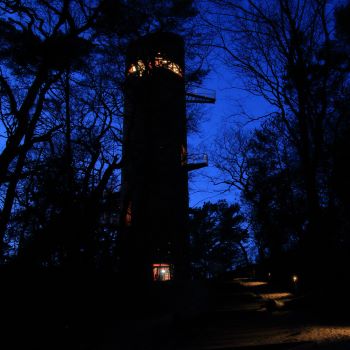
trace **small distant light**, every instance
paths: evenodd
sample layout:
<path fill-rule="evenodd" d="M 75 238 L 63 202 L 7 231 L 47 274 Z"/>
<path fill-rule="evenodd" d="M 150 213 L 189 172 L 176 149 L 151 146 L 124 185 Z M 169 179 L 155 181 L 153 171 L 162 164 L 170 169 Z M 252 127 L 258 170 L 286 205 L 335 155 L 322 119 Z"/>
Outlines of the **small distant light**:
<path fill-rule="evenodd" d="M 164 270 L 163 268 L 161 271 L 162 274 L 165 274 L 166 272 L 165 268 Z"/>
<path fill-rule="evenodd" d="M 269 279 L 271 276 L 271 272 L 269 272 L 268 275 Z"/>
<path fill-rule="evenodd" d="M 298 276 L 297 275 L 293 275 L 292 278 L 292 279 L 295 284 L 298 280 Z"/>

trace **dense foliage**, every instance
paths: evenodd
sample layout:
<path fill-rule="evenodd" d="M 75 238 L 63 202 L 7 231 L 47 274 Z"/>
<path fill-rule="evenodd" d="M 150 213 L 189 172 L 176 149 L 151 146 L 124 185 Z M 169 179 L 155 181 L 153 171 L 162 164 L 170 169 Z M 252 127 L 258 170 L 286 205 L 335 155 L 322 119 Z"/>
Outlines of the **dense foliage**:
<path fill-rule="evenodd" d="M 191 20 L 197 14 L 191 1 L 146 1 L 142 0 L 124 1 L 105 0 L 85 1 L 5 0 L 0 5 L 0 234 L 0 248 L 2 263 L 13 262 L 23 266 L 52 267 L 62 266 L 111 269 L 115 266 L 119 203 L 118 194 L 120 179 L 122 136 L 124 65 L 125 52 L 129 42 L 154 31 L 173 31 L 184 34 L 193 33 Z M 200 76 L 200 69 L 191 68 L 187 71 L 195 75 Z M 190 49 L 194 62 L 197 56 Z"/>
<path fill-rule="evenodd" d="M 191 209 L 190 216 L 190 231 L 191 257 L 193 270 L 196 277 L 205 278 L 222 277 L 226 273 L 240 266 L 249 264 L 248 256 L 245 244 L 247 243 L 248 235 L 247 231 L 244 227 L 244 218 L 240 212 L 240 208 L 238 204 L 233 204 L 229 205 L 226 201 L 220 201 L 216 203 L 205 202 L 202 207 Z"/>
<path fill-rule="evenodd" d="M 319 284 L 324 274 L 342 271 L 349 262 L 350 237 L 349 232 L 349 176 L 348 169 L 349 97 L 349 28 L 347 18 L 350 5 L 336 8 L 331 1 L 301 1 L 277 0 L 272 2 L 248 1 L 243 4 L 232 1 L 213 2 L 222 10 L 217 21 L 222 34 L 216 46 L 225 52 L 225 63 L 241 76 L 247 90 L 253 94 L 261 97 L 272 111 L 261 119 L 253 132 L 227 131 L 224 138 L 220 138 L 217 155 L 217 166 L 224 176 L 224 181 L 242 191 L 242 198 L 249 214 L 251 229 L 255 236 L 261 259 L 269 259 L 276 272 L 282 273 L 286 259 L 291 259 L 285 269 L 294 269 L 304 274 L 306 280 Z"/>

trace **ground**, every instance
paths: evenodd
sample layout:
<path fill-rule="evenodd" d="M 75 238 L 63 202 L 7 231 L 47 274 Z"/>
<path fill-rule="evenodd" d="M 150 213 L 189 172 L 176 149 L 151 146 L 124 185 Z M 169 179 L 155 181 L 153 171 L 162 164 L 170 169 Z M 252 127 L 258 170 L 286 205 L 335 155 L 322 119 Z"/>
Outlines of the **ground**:
<path fill-rule="evenodd" d="M 197 334 L 179 349 L 183 350 L 198 349 L 298 349 L 350 349 L 350 325 L 339 324 L 338 320 L 329 320 L 314 314 L 311 310 L 295 309 L 288 306 L 295 297 L 290 293 L 277 290 L 265 282 L 241 280 L 236 280 L 216 287 L 214 294 L 216 301 L 214 310 L 203 319 L 197 330 Z"/>
<path fill-rule="evenodd" d="M 73 289 L 73 281 L 70 280 L 70 287 L 58 288 L 62 283 L 57 283 L 49 288 L 39 284 L 40 290 L 32 283 L 32 289 L 15 287 L 12 294 L 2 298 L 2 310 L 9 311 L 3 317 L 1 349 L 8 350 L 21 348 L 31 350 L 51 349 L 82 350 L 292 350 L 350 350 L 350 320 L 345 311 L 341 316 L 324 308 L 321 301 L 316 303 L 317 308 L 306 307 L 302 297 L 275 287 L 267 282 L 247 279 L 239 279 L 223 282 L 189 282 L 185 284 L 159 283 L 142 290 L 137 286 L 124 288 L 119 283 L 114 286 L 109 277 L 85 284 L 79 279 Z M 342 297 L 339 289 L 339 303 L 334 303 L 336 311 L 347 297 L 346 292 Z"/>
<path fill-rule="evenodd" d="M 135 319 L 120 323 L 118 330 L 112 328 L 107 332 L 105 345 L 101 345 L 101 349 L 146 350 L 162 349 L 177 350 L 253 350 L 278 349 L 305 350 L 309 349 L 328 350 L 339 350 L 350 349 L 350 323 L 342 324 L 336 319 L 328 319 L 303 308 L 290 307 L 295 299 L 293 294 L 274 288 L 265 282 L 238 279 L 228 282 L 213 283 L 209 287 L 207 293 L 197 287 L 188 298 L 198 305 L 192 309 L 190 305 L 184 306 L 180 313 L 170 313 L 147 318 L 140 318 L 137 322 Z M 207 306 L 201 309 L 199 305 L 206 300 Z"/>

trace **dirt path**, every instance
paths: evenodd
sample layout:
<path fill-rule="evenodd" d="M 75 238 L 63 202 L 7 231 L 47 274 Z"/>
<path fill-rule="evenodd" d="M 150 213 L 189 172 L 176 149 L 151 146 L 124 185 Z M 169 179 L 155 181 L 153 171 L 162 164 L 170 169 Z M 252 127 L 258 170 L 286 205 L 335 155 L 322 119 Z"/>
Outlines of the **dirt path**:
<path fill-rule="evenodd" d="M 78 348 L 84 350 L 207 350 L 341 350 L 350 350 L 350 324 L 340 324 L 333 320 L 323 318 L 322 322 L 310 312 L 286 308 L 282 305 L 292 299 L 293 295 L 284 291 L 276 290 L 264 282 L 241 280 L 236 280 L 231 282 L 211 284 L 208 290 L 204 287 L 196 288 L 192 285 L 188 288 L 184 289 L 181 296 L 177 292 L 175 297 L 165 299 L 173 306 L 172 310 L 161 315 L 151 315 L 140 313 L 121 319 L 103 333 L 95 344 L 84 345 Z"/>
<path fill-rule="evenodd" d="M 350 326 L 337 325 L 333 322 L 318 322 L 312 314 L 306 312 L 286 310 L 281 306 L 293 297 L 291 294 L 272 289 L 269 285 L 263 282 L 239 280 L 230 283 L 218 284 L 212 287 L 211 299 L 212 309 L 190 325 L 183 343 L 177 346 L 177 350 L 205 350 L 234 349 L 238 350 L 269 349 L 275 350 L 290 349 L 298 350 L 309 349 L 321 349 L 328 350 L 345 349 L 350 350 Z M 273 306 L 272 310 L 267 310 L 269 305 Z"/>

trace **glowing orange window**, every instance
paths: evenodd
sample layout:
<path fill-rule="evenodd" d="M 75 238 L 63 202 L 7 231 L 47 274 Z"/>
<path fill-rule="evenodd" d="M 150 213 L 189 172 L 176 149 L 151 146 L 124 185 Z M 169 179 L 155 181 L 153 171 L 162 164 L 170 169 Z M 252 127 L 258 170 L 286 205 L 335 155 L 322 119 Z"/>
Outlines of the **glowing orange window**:
<path fill-rule="evenodd" d="M 165 264 L 159 263 L 157 264 L 153 264 L 153 280 L 156 281 L 167 281 L 171 280 L 171 269 L 169 264 Z"/>

